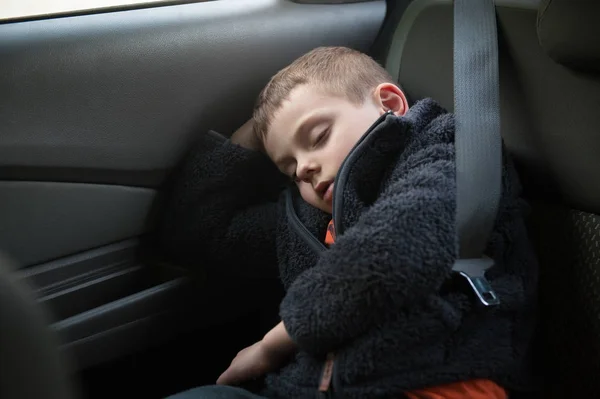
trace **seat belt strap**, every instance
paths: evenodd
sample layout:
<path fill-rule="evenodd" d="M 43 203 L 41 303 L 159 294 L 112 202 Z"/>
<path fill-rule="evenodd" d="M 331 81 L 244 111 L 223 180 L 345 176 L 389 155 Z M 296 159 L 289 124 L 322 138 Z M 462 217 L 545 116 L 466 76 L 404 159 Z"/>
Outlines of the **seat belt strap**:
<path fill-rule="evenodd" d="M 456 128 L 455 134 L 457 202 L 456 222 L 459 242 L 459 257 L 452 269 L 466 279 L 482 304 L 486 306 L 498 305 L 499 300 L 485 277 L 485 272 L 494 262 L 484 255 L 497 216 L 501 192 L 502 166 L 502 145 L 500 129 L 498 47 L 495 4 L 493 0 L 454 0 L 454 96 Z"/>

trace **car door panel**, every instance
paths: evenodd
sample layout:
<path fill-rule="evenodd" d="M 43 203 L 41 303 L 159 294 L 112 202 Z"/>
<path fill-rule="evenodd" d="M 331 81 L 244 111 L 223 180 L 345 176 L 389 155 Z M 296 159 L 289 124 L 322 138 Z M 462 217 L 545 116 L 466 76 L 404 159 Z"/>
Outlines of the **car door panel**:
<path fill-rule="evenodd" d="M 383 0 L 352 2 L 348 4 L 302 4 L 286 0 L 218 0 L 0 24 L 0 229 L 0 249 L 17 261 L 19 276 L 35 286 L 40 301 L 52 311 L 66 351 L 75 359 L 75 369 L 87 368 L 138 351 L 187 331 L 231 320 L 247 311 L 239 299 L 255 294 L 250 286 L 221 287 L 218 282 L 202 279 L 202 259 L 198 260 L 198 275 L 191 281 L 183 270 L 155 259 L 149 241 L 169 175 L 194 137 L 211 129 L 229 134 L 249 117 L 256 94 L 276 71 L 310 49 L 322 45 L 344 45 L 367 51 L 377 36 L 387 8 Z"/>
<path fill-rule="evenodd" d="M 153 189 L 125 186 L 58 182 L 2 181 L 0 185 L 0 207 L 2 215 L 2 222 L 0 228 L 0 241 L 20 267 L 27 267 L 61 257 L 140 235 L 144 232 L 156 193 Z"/>
<path fill-rule="evenodd" d="M 193 134 L 211 128 L 230 133 L 247 118 L 256 94 L 274 72 L 304 52 L 318 45 L 343 44 L 366 50 L 375 37 L 385 12 L 385 3 L 379 1 L 342 5 L 301 5 L 287 1 L 256 0 L 249 1 L 217 1 L 0 25 L 0 49 L 3 61 L 0 65 L 0 121 L 3 134 L 0 143 L 0 178 L 20 179 L 20 167 L 28 167 L 27 177 L 33 176 L 32 168 L 43 169 L 44 179 L 54 180 L 50 172 L 57 169 L 77 169 L 80 182 L 96 182 L 101 171 L 156 171 L 155 179 L 148 179 L 143 185 L 158 186 L 164 177 L 163 171 L 173 166 Z"/>

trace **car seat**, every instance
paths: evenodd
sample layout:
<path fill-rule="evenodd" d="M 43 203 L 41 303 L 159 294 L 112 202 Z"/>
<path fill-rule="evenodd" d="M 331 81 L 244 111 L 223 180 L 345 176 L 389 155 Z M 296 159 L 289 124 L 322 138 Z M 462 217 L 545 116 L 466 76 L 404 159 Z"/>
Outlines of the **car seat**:
<path fill-rule="evenodd" d="M 597 397 L 600 390 L 600 241 L 600 23 L 600 2 L 584 0 L 496 0 L 500 47 L 500 75 L 501 131 L 506 147 L 517 163 L 526 195 L 532 208 L 528 226 L 540 260 L 540 308 L 539 335 L 535 338 L 539 353 L 545 398 Z M 416 0 L 411 2 L 399 1 L 382 30 L 377 57 L 398 81 L 412 100 L 431 96 L 449 110 L 453 110 L 453 4 L 451 0 Z"/>

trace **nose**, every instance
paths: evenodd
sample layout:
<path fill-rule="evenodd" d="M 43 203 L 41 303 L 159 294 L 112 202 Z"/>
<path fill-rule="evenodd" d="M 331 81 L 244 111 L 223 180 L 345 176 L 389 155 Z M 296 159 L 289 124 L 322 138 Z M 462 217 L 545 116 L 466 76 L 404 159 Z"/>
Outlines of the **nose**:
<path fill-rule="evenodd" d="M 297 165 L 296 176 L 300 180 L 311 184 L 315 174 L 319 172 L 320 168 L 316 162 L 312 161 L 299 161 Z"/>

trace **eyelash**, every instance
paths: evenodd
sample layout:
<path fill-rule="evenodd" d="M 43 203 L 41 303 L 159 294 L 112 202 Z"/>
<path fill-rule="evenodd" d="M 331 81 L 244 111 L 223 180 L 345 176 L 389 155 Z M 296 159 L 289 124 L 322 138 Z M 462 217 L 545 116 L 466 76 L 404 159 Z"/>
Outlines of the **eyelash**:
<path fill-rule="evenodd" d="M 320 134 L 319 135 L 315 141 L 314 145 L 312 146 L 316 147 L 321 144 L 323 140 L 329 133 L 331 129 L 329 126 L 327 129 L 326 129 Z"/>

